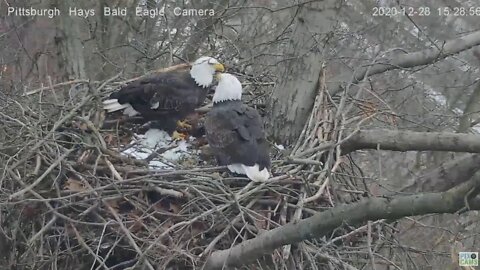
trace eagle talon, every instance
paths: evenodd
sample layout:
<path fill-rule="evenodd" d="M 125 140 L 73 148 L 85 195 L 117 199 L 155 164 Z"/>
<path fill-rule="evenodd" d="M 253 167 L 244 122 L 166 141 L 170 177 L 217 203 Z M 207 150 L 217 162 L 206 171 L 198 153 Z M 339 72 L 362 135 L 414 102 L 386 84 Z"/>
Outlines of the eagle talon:
<path fill-rule="evenodd" d="M 182 129 L 192 129 L 192 125 L 191 125 L 187 123 L 189 121 L 185 120 L 181 121 L 182 120 L 178 120 L 176 124 L 178 125 L 176 126 Z"/>
<path fill-rule="evenodd" d="M 175 141 L 182 140 L 186 140 L 188 136 L 187 134 L 181 133 L 177 131 L 174 131 L 172 135 L 172 139 Z"/>

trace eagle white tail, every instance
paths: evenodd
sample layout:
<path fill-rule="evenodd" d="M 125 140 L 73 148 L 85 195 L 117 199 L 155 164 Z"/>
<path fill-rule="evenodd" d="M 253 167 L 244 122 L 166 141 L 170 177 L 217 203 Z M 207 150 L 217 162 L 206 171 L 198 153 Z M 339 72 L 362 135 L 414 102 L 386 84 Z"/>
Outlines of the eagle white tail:
<path fill-rule="evenodd" d="M 248 166 L 241 164 L 235 163 L 237 164 L 232 164 L 227 166 L 230 171 L 238 174 L 242 174 L 247 176 L 250 179 L 255 182 L 263 182 L 267 181 L 270 177 L 270 174 L 267 168 L 262 169 L 264 170 L 259 170 L 259 166 L 260 165 L 256 164 L 253 166 Z"/>
<path fill-rule="evenodd" d="M 107 110 L 108 113 L 113 112 L 124 109 L 123 113 L 126 115 L 130 116 L 134 116 L 138 114 L 140 114 L 128 103 L 124 104 L 120 104 L 117 99 L 109 99 L 104 101 L 103 102 L 103 109 Z"/>
<path fill-rule="evenodd" d="M 127 108 L 130 104 L 120 104 L 117 99 L 110 99 L 103 101 L 104 108 L 103 106 L 103 108 L 109 112 L 112 112 Z"/>

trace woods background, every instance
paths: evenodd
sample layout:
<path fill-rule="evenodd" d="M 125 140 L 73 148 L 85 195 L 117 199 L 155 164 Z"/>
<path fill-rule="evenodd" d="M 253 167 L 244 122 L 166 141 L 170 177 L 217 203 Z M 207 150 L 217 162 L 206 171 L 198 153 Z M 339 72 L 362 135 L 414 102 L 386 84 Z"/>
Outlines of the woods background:
<path fill-rule="evenodd" d="M 0 3 L 0 152 L 0 268 L 11 269 L 123 269 L 130 267 L 152 269 L 221 269 L 250 263 L 245 269 L 462 269 L 458 265 L 458 251 L 479 251 L 479 198 L 480 106 L 480 30 L 479 14 L 468 13 L 480 6 L 477 1 L 402 1 L 319 1 L 267 0 L 245 1 L 228 0 L 212 1 L 123 0 L 107 1 L 39 0 L 34 3 L 30 1 L 4 1 Z M 228 72 L 236 74 L 244 84 L 244 100 L 262 112 L 271 144 L 276 178 L 272 184 L 244 185 L 247 195 L 228 197 L 228 201 L 239 201 L 224 208 L 205 207 L 214 218 L 208 224 L 222 223 L 219 230 L 225 242 L 214 237 L 201 246 L 210 252 L 200 254 L 175 241 L 167 251 L 154 251 L 156 242 L 142 241 L 130 225 L 122 225 L 119 240 L 101 252 L 98 237 L 88 229 L 92 224 L 59 214 L 60 209 L 76 206 L 71 198 L 42 192 L 63 188 L 54 186 L 63 177 L 68 177 L 69 161 L 56 158 L 70 155 L 79 149 L 58 149 L 49 144 L 67 117 L 92 115 L 80 112 L 81 105 L 96 106 L 105 95 L 105 84 L 137 77 L 156 69 L 194 60 L 201 55 L 213 56 L 226 64 Z M 65 15 L 69 7 L 96 9 L 96 15 L 86 18 L 62 15 L 54 18 L 7 16 L 7 6 L 46 8 L 58 7 Z M 402 14 L 395 16 L 373 16 L 374 7 L 430 8 L 430 15 Z M 174 7 L 215 10 L 215 16 L 176 16 L 170 11 Z M 134 16 L 135 7 L 166 8 L 165 15 L 154 18 Z M 107 231 L 129 218 L 118 214 L 99 222 L 99 229 Z M 126 8 L 130 11 L 126 17 L 108 17 L 101 15 L 104 6 Z M 262 192 L 277 192 L 279 201 L 262 199 Z M 451 16 L 438 16 L 438 8 L 450 8 Z M 454 9 L 464 7 L 467 14 L 454 16 Z M 88 196 L 101 200 L 94 188 Z M 193 226 L 187 222 L 174 228 Z M 106 260 L 116 254 L 115 263 Z M 169 260 L 167 256 L 178 256 L 179 260 Z M 285 150 L 279 150 L 275 145 L 285 145 Z M 192 212 L 190 218 L 204 215 Z M 42 154 L 47 150 L 57 154 Z"/>

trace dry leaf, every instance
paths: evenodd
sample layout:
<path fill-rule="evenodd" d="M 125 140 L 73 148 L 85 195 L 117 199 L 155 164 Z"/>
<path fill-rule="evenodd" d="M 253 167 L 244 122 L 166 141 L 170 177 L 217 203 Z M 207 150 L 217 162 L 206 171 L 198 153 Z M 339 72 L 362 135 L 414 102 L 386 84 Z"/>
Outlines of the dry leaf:
<path fill-rule="evenodd" d="M 134 213 L 130 212 L 128 215 L 129 219 L 133 220 L 134 222 L 129 228 L 131 232 L 135 233 L 140 231 L 146 227 L 142 220 L 140 216 Z"/>
<path fill-rule="evenodd" d="M 173 202 L 170 203 L 169 212 L 173 214 L 177 214 L 179 213 L 181 209 L 181 205 L 177 203 Z"/>
<path fill-rule="evenodd" d="M 120 209 L 119 204 L 119 200 L 121 199 L 116 198 L 114 199 L 105 199 L 104 202 L 113 209 L 117 211 L 118 214 L 119 207 Z"/>
<path fill-rule="evenodd" d="M 115 142 L 115 136 L 111 133 L 107 133 L 109 134 L 104 135 L 104 140 L 106 143 L 106 144 L 110 146 L 114 144 Z"/>
<path fill-rule="evenodd" d="M 362 104 L 361 109 L 365 118 L 368 117 L 369 117 L 376 113 L 377 111 L 376 105 L 372 102 L 364 102 L 366 103 Z"/>
<path fill-rule="evenodd" d="M 87 150 L 83 152 L 77 160 L 77 162 L 81 164 L 86 163 L 86 162 L 90 157 L 92 153 L 92 151 L 91 150 Z"/>
<path fill-rule="evenodd" d="M 81 181 L 70 178 L 66 181 L 64 189 L 67 190 L 74 192 L 83 192 L 87 190 L 85 187 L 85 186 Z"/>
<path fill-rule="evenodd" d="M 35 218 L 40 214 L 41 210 L 37 204 L 35 203 L 29 203 L 24 206 L 22 210 L 22 217 L 26 218 L 27 219 L 31 219 Z"/>
<path fill-rule="evenodd" d="M 254 223 L 255 227 L 261 231 L 268 230 L 270 226 L 270 221 L 272 217 L 272 211 L 267 209 L 264 210 L 262 209 L 258 210 L 256 210 L 256 211 L 258 215 L 255 216 Z"/>

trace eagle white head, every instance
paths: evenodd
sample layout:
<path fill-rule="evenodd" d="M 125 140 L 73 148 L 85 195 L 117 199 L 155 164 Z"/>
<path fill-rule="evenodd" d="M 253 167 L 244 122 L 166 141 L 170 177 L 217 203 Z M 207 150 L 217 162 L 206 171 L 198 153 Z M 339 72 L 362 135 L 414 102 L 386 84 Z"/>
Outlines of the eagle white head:
<path fill-rule="evenodd" d="M 224 72 L 224 66 L 219 62 L 215 59 L 211 57 L 203 56 L 198 59 L 194 62 L 190 71 L 191 76 L 199 86 L 203 87 L 207 87 L 211 85 L 213 81 L 213 77 L 216 72 Z"/>
<path fill-rule="evenodd" d="M 227 73 L 218 73 L 217 76 L 218 84 L 216 88 L 215 87 L 215 92 L 213 98 L 213 102 L 216 103 L 225 101 L 230 100 L 241 100 L 242 92 L 242 86 L 239 80 L 234 75 Z"/>

